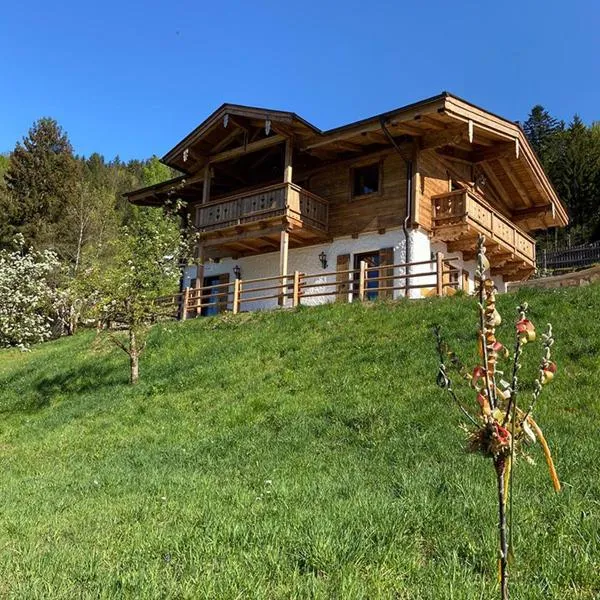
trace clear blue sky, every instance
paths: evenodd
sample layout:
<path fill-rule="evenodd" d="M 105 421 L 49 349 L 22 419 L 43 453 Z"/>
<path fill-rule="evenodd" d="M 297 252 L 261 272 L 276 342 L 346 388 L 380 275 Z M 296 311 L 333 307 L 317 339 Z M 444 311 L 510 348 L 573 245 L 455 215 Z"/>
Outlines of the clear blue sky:
<path fill-rule="evenodd" d="M 0 14 L 0 152 L 10 150 L 39 116 L 53 116 L 66 129 L 77 153 L 89 155 L 93 151 L 126 159 L 162 155 L 224 101 L 292 110 L 322 128 L 329 128 L 394 108 L 447 90 L 510 119 L 523 120 L 533 105 L 540 102 L 557 117 L 569 121 L 576 111 L 587 122 L 600 119 L 600 4 L 597 0 L 476 2 L 351 0 L 289 1 L 119 1 L 24 1 L 3 3 Z"/>

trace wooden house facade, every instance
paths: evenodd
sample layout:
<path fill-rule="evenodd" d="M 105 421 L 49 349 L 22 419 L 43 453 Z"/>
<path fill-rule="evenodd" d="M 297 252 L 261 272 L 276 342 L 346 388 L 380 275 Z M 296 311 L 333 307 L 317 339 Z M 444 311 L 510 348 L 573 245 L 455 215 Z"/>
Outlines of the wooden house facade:
<path fill-rule="evenodd" d="M 320 293 L 306 294 L 314 304 L 356 295 L 354 282 L 361 263 L 369 265 L 368 297 L 428 294 L 433 283 L 424 278 L 422 284 L 405 292 L 400 285 L 383 287 L 377 283 L 385 269 L 399 277 L 418 277 L 437 251 L 454 260 L 462 289 L 473 290 L 476 236 L 485 235 L 497 287 L 502 290 L 507 282 L 526 279 L 534 272 L 536 258 L 533 231 L 567 225 L 568 215 L 519 126 L 446 92 L 411 105 L 324 132 L 292 112 L 224 104 L 164 156 L 161 161 L 184 174 L 177 178 L 126 194 L 132 203 L 157 207 L 176 198 L 185 201 L 185 218 L 195 227 L 199 239 L 195 262 L 185 269 L 183 287 L 202 288 L 229 283 L 236 279 L 286 278 L 295 272 L 322 274 Z M 247 309 L 268 308 L 286 300 L 260 299 L 260 291 Z M 227 308 L 227 297 L 215 304 L 217 310 Z"/>

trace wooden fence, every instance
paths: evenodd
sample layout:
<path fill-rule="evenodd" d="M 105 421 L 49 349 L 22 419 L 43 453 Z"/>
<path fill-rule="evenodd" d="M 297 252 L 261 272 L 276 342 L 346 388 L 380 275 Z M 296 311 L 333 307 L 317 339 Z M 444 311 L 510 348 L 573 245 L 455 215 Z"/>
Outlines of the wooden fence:
<path fill-rule="evenodd" d="M 438 253 L 433 260 L 370 267 L 362 260 L 358 269 L 323 272 L 316 274 L 306 274 L 298 271 L 283 277 L 279 275 L 253 279 L 236 279 L 230 282 L 199 288 L 185 288 L 182 292 L 157 299 L 157 304 L 164 308 L 164 314 L 182 320 L 204 314 L 214 314 L 228 310 L 235 314 L 245 310 L 253 310 L 252 303 L 263 303 L 270 300 L 274 305 L 296 307 L 302 304 L 304 299 L 320 298 L 346 302 L 392 298 L 395 291 L 401 291 L 408 297 L 411 290 L 425 291 L 424 295 L 442 296 L 462 288 L 465 280 L 463 270 L 452 264 L 452 259 L 445 259 L 442 253 Z"/>
<path fill-rule="evenodd" d="M 544 271 L 549 270 L 574 269 L 589 266 L 600 262 L 600 242 L 596 242 L 589 244 L 581 245 L 558 249 L 550 250 L 543 250 L 538 253 L 538 268 Z"/>

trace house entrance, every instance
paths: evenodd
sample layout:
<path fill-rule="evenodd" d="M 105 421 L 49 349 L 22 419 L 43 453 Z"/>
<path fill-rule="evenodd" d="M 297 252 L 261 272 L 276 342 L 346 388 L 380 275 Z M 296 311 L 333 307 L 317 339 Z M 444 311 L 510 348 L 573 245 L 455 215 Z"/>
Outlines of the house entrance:
<path fill-rule="evenodd" d="M 203 288 L 211 288 L 202 296 L 202 304 L 207 306 L 201 307 L 201 316 L 212 316 L 224 311 L 227 307 L 228 288 L 223 286 L 217 287 L 210 287 L 229 282 L 229 274 L 221 274 L 223 275 L 207 276 L 203 278 Z"/>
<path fill-rule="evenodd" d="M 359 274 L 361 261 L 366 262 L 368 268 L 377 267 L 381 265 L 380 251 L 371 252 L 356 254 L 354 256 L 354 267 L 355 271 L 353 281 L 353 297 L 357 299 L 359 288 Z M 377 300 L 379 283 L 377 279 L 380 275 L 380 269 L 373 269 L 366 272 L 365 291 L 365 300 Z"/>

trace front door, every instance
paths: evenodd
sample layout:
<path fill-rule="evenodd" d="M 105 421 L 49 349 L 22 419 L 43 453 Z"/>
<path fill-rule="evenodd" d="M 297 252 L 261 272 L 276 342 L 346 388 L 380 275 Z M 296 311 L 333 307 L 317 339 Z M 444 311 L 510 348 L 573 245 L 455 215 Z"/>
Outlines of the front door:
<path fill-rule="evenodd" d="M 353 297 L 358 299 L 359 285 L 359 274 L 361 261 L 365 261 L 368 268 L 379 267 L 381 263 L 379 251 L 357 254 L 354 255 L 354 269 L 355 269 L 353 285 Z M 380 277 L 380 270 L 374 268 L 366 272 L 365 291 L 365 300 L 375 300 L 378 296 L 378 291 L 379 283 L 376 279 Z"/>
<path fill-rule="evenodd" d="M 202 302 L 203 306 L 201 310 L 202 316 L 210 316 L 218 314 L 220 310 L 219 293 L 223 291 L 223 289 L 218 287 L 211 287 L 219 284 L 221 277 L 217 275 L 218 276 L 209 276 L 204 278 L 203 288 L 210 288 L 203 297 Z"/>

